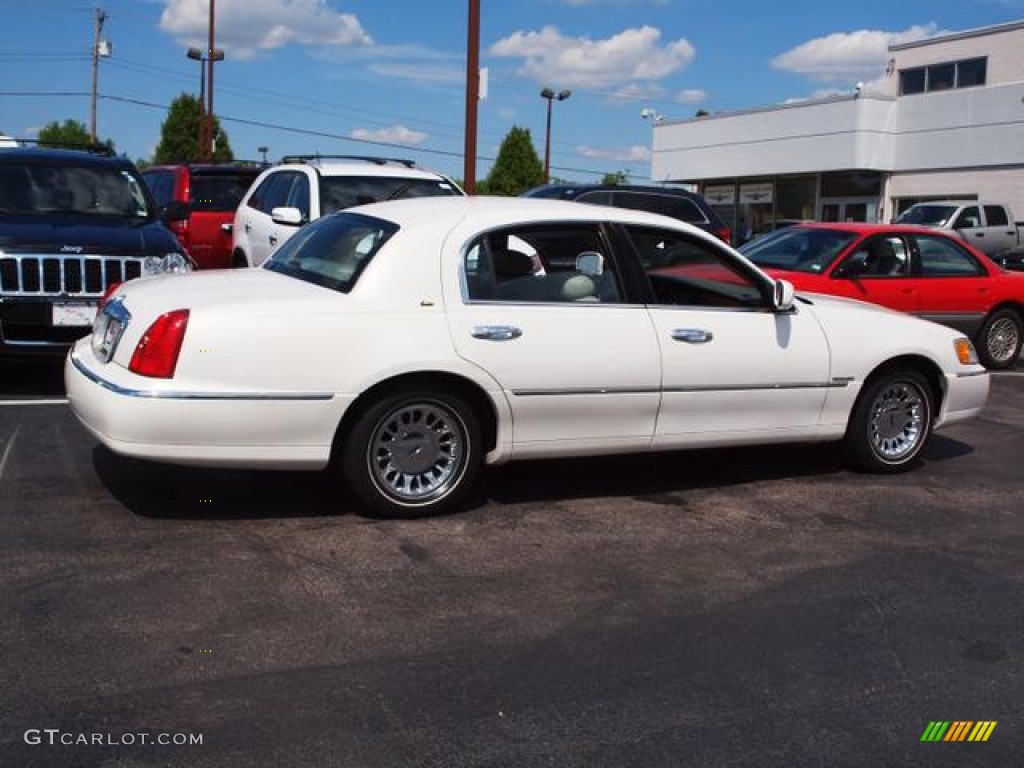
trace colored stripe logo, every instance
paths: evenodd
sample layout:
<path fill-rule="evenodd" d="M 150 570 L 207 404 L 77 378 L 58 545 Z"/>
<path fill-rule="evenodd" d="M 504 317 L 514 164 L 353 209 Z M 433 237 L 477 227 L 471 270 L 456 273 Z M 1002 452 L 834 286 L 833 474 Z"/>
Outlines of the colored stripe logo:
<path fill-rule="evenodd" d="M 988 741 L 998 721 L 931 721 L 926 728 L 920 739 L 923 742 L 965 742 L 981 742 Z"/>

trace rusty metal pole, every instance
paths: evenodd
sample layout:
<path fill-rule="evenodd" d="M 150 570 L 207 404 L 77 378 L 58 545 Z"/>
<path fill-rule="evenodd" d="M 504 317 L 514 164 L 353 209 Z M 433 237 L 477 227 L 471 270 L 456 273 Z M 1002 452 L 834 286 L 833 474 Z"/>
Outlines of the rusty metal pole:
<path fill-rule="evenodd" d="M 475 193 L 477 142 L 477 126 L 479 91 L 479 44 L 480 22 L 480 0 L 469 0 L 468 5 L 467 61 L 465 120 L 464 174 L 464 190 L 471 195 Z"/>

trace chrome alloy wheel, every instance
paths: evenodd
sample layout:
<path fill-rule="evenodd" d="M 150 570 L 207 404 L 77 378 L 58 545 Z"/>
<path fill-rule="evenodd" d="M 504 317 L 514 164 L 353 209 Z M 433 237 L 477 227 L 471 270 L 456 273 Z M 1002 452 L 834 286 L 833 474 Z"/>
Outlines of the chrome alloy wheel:
<path fill-rule="evenodd" d="M 1011 362 L 1011 358 L 1018 353 L 1019 346 L 1021 342 L 1018 326 L 1011 318 L 1003 316 L 997 319 L 991 324 L 986 335 L 985 342 L 989 357 L 995 362 L 1001 364 Z"/>
<path fill-rule="evenodd" d="M 458 483 L 466 466 L 467 429 L 459 415 L 438 401 L 404 403 L 379 420 L 369 442 L 367 457 L 371 478 L 380 491 L 398 503 L 412 506 L 429 502 L 445 495 Z"/>
<path fill-rule="evenodd" d="M 896 379 L 879 391 L 871 405 L 868 423 L 869 438 L 872 449 L 879 458 L 886 462 L 899 462 L 914 452 L 926 436 L 928 404 L 922 391 L 912 382 Z"/>

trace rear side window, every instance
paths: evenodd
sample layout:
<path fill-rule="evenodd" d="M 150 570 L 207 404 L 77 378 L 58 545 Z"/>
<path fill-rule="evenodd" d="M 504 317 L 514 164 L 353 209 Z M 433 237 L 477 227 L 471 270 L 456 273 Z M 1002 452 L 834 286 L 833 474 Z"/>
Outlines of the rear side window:
<path fill-rule="evenodd" d="M 979 264 L 969 254 L 948 238 L 919 235 L 916 238 L 919 250 L 922 276 L 927 277 L 957 277 L 984 275 L 985 273 Z"/>
<path fill-rule="evenodd" d="M 613 204 L 619 207 L 646 211 L 663 215 L 691 223 L 700 224 L 708 224 L 708 219 L 700 208 L 694 202 L 687 198 L 673 195 L 662 195 L 654 193 L 625 191 L 616 191 L 613 195 Z"/>
<path fill-rule="evenodd" d="M 1008 225 L 1009 221 L 1004 208 L 998 205 L 985 205 L 984 209 L 986 220 L 988 226 L 1004 226 Z"/>
<path fill-rule="evenodd" d="M 194 210 L 201 211 L 235 211 L 254 178 L 250 175 L 234 174 L 193 174 L 190 186 L 190 202 Z M 157 202 L 161 205 L 165 204 L 158 197 Z"/>

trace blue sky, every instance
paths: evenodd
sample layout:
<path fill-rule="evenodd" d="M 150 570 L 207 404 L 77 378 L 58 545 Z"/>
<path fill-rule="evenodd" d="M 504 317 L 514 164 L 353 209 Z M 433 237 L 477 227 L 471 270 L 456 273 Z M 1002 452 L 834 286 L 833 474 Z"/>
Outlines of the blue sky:
<path fill-rule="evenodd" d="M 552 175 L 586 182 L 612 171 L 627 171 L 635 181 L 648 179 L 651 122 L 640 117 L 644 107 L 668 119 L 690 117 L 699 109 L 722 112 L 844 91 L 883 74 L 886 44 L 1024 19 L 1024 0 L 860 0 L 850 3 L 690 0 L 481 0 L 481 64 L 489 70 L 489 93 L 479 106 L 478 176 L 485 176 L 504 136 L 514 124 L 530 129 L 539 155 L 543 153 L 546 102 L 538 95 L 543 86 L 572 90 L 572 97 L 553 106 Z M 462 174 L 467 0 L 216 0 L 217 47 L 227 52 L 215 72 L 215 107 L 238 158 L 259 159 L 258 146 L 268 146 L 271 159 L 295 153 L 371 153 L 406 157 L 460 178 Z M 205 47 L 209 0 L 5 0 L 0 38 L 0 132 L 30 138 L 47 122 L 72 118 L 88 124 L 94 6 L 99 5 L 108 13 L 103 36 L 113 43 L 113 56 L 100 62 L 98 132 L 135 160 L 152 155 L 169 102 L 181 92 L 199 93 L 199 65 L 184 56 L 189 45 Z M 361 143 L 355 139 L 384 142 L 392 147 Z"/>

